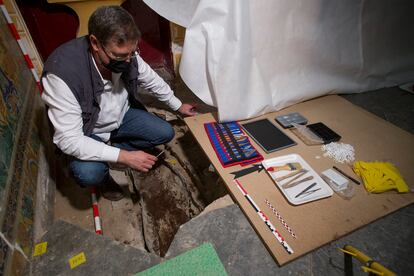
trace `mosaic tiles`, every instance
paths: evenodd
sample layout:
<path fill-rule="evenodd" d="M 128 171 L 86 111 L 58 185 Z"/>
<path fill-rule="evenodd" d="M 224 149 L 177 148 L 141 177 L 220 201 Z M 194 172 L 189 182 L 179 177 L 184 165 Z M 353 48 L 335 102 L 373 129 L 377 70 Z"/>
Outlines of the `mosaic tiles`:
<path fill-rule="evenodd" d="M 20 253 L 16 255 L 16 251 L 9 247 L 8 243 L 13 245 L 17 244 L 23 251 L 26 256 L 30 257 L 33 244 L 33 232 L 39 153 L 40 143 L 39 134 L 35 118 L 35 106 L 39 96 L 35 82 L 24 60 L 17 43 L 12 37 L 4 18 L 0 15 L 0 143 L 0 230 L 4 238 L 0 237 L 0 275 L 7 274 L 6 268 L 13 271 L 24 271 L 27 263 Z"/>

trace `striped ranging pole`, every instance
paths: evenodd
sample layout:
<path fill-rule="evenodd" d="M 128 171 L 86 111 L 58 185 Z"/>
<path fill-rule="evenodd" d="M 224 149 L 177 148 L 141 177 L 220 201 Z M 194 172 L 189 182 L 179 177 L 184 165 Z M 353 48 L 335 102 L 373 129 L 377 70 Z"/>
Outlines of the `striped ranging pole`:
<path fill-rule="evenodd" d="M 32 61 L 20 36 L 4 4 L 3 0 L 0 0 L 0 7 L 6 19 L 8 25 L 11 31 L 13 36 L 17 42 L 22 52 L 27 65 L 31 72 L 35 80 L 37 85 L 40 92 L 42 92 L 42 88 L 40 83 L 40 79 L 35 69 L 34 68 Z"/>
<path fill-rule="evenodd" d="M 234 181 L 239 189 L 255 210 L 259 216 L 270 230 L 272 233 L 283 247 L 289 254 L 293 254 L 294 252 L 292 249 L 276 229 L 266 216 L 260 209 L 258 206 L 243 187 L 240 182 L 236 179 Z"/>
<path fill-rule="evenodd" d="M 98 203 L 96 193 L 96 188 L 92 186 L 91 191 L 92 204 L 94 221 L 95 228 L 95 232 L 100 235 L 104 234 L 103 233 L 101 225 L 101 222 L 99 214 Z"/>

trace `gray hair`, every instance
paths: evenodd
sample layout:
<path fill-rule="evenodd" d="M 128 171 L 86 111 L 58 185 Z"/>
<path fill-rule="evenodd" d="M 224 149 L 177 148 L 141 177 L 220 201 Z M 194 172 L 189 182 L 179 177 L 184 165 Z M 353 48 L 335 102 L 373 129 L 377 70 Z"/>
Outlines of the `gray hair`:
<path fill-rule="evenodd" d="M 141 34 L 136 25 L 132 16 L 126 10 L 119 6 L 103 6 L 95 10 L 89 19 L 88 24 L 88 29 L 89 35 L 94 35 L 97 39 L 100 42 L 106 46 L 110 42 L 115 42 L 118 46 L 130 41 L 136 41 L 140 38 Z"/>

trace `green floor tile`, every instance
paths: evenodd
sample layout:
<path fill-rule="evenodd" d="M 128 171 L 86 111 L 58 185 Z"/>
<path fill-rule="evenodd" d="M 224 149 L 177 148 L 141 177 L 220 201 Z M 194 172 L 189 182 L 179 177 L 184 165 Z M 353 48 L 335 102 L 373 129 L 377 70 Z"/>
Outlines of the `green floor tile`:
<path fill-rule="evenodd" d="M 224 267 L 219 258 L 213 246 L 209 243 L 205 243 L 200 246 L 182 254 L 174 258 L 168 260 L 144 271 L 136 274 L 136 276 L 145 276 L 168 275 L 201 275 L 205 276 L 210 275 L 218 276 L 227 274 Z"/>

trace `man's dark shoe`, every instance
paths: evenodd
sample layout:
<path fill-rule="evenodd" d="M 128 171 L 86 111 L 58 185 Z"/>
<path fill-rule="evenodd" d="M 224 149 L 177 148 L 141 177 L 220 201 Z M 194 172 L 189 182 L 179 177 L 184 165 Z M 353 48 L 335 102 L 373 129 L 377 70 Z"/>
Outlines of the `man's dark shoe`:
<path fill-rule="evenodd" d="M 106 199 L 110 200 L 111 201 L 118 201 L 124 198 L 124 193 L 121 187 L 116 183 L 112 177 L 109 177 L 109 180 L 101 187 L 100 192 L 101 190 L 101 195 Z"/>

